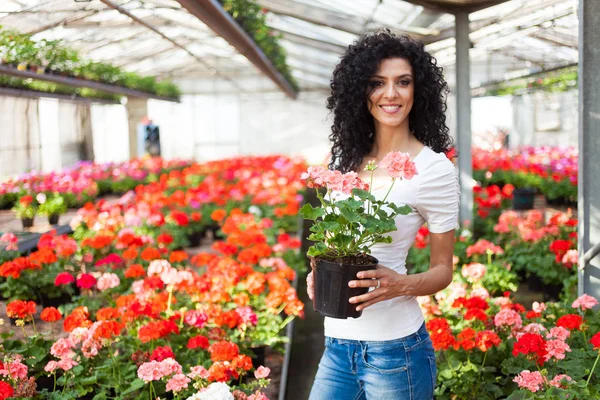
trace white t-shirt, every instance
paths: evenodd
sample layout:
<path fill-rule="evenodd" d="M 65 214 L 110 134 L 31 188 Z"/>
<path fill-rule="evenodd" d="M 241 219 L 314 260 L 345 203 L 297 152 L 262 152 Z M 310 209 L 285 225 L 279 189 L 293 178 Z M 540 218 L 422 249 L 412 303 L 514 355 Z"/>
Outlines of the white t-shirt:
<path fill-rule="evenodd" d="M 393 238 L 392 243 L 375 244 L 370 253 L 383 265 L 392 269 L 401 274 L 406 274 L 405 262 L 408 251 L 414 241 L 419 228 L 426 222 L 431 233 L 443 233 L 457 228 L 460 193 L 456 169 L 444 154 L 435 152 L 426 146 L 414 159 L 418 174 L 413 179 L 397 181 L 386 199 L 400 206 L 405 204 L 411 206 L 412 210 L 408 215 L 399 215 L 396 219 L 397 230 L 388 234 Z M 393 299 L 380 302 L 365 309 L 359 318 L 337 319 L 325 317 L 325 335 L 330 337 L 353 340 L 380 341 L 398 339 L 417 332 L 425 319 L 414 296 L 401 296 Z M 372 193 L 377 199 L 382 199 L 389 188 L 391 178 L 385 180 L 374 181 Z"/>

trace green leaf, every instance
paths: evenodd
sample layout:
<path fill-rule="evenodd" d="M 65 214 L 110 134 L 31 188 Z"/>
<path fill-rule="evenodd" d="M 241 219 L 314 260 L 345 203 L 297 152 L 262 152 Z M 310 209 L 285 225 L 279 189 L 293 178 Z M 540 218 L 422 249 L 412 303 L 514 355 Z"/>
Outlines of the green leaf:
<path fill-rule="evenodd" d="M 307 203 L 299 210 L 299 212 L 305 220 L 306 219 L 311 220 L 315 220 L 325 215 L 325 210 L 319 207 L 317 208 L 313 208 L 311 204 Z"/>
<path fill-rule="evenodd" d="M 120 394 L 122 395 L 126 395 L 134 392 L 138 390 L 143 388 L 145 385 L 144 381 L 138 378 L 132 381 L 130 387 Z"/>
<path fill-rule="evenodd" d="M 412 208 L 410 206 L 406 205 L 399 207 L 393 203 L 389 203 L 388 205 L 396 214 L 401 215 L 405 215 L 409 214 L 412 210 Z"/>
<path fill-rule="evenodd" d="M 358 214 L 357 214 L 352 210 L 345 208 L 341 208 L 340 211 L 342 215 L 348 222 L 353 223 L 359 222 L 361 218 Z"/>

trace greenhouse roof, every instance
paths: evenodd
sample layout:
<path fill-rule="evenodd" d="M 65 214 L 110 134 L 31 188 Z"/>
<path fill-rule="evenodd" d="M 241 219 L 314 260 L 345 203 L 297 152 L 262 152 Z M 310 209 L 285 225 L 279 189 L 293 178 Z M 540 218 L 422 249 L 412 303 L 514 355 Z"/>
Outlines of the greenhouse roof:
<path fill-rule="evenodd" d="M 474 78 L 474 84 L 578 63 L 578 21 L 576 0 L 352 0 L 255 0 L 267 15 L 267 24 L 282 36 L 280 43 L 287 52 L 287 61 L 302 90 L 322 90 L 328 87 L 333 68 L 346 47 L 363 34 L 382 28 L 407 33 L 424 41 L 442 66 L 451 67 L 454 63 L 455 51 L 453 11 L 463 8 L 473 11 L 470 15 L 472 49 L 471 56 L 473 64 L 487 65 L 493 62 L 493 71 L 479 82 Z M 218 5 L 216 0 L 48 0 L 3 0 L 0 5 L 0 25 L 33 34 L 35 39 L 61 39 L 91 60 L 107 62 L 138 73 L 172 78 L 184 82 L 223 81 L 224 90 L 251 92 L 258 90 L 276 90 L 275 78 L 260 68 L 249 52 L 230 40 L 226 40 L 189 11 L 190 3 Z M 491 55 L 499 56 L 503 61 L 491 60 Z"/>

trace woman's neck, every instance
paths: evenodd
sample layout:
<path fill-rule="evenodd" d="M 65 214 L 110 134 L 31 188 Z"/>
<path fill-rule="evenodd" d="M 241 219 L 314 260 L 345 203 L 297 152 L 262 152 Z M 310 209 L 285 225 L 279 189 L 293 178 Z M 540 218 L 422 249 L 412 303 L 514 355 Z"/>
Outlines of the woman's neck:
<path fill-rule="evenodd" d="M 409 130 L 408 121 L 397 127 L 388 126 L 381 126 L 376 123 L 375 128 L 375 137 L 373 146 L 368 156 L 380 159 L 384 157 L 388 153 L 392 151 L 398 151 L 411 153 L 413 155 L 416 140 L 413 135 Z"/>

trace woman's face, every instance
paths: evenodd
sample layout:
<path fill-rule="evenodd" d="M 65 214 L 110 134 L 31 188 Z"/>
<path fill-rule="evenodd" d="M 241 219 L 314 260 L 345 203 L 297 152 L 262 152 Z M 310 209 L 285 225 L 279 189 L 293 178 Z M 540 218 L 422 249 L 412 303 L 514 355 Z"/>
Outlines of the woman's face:
<path fill-rule="evenodd" d="M 370 92 L 369 97 L 369 110 L 375 120 L 375 125 L 396 127 L 408 122 L 408 117 L 413 105 L 414 97 L 414 83 L 412 67 L 406 59 L 402 58 L 389 58 L 382 61 L 376 73 L 370 78 L 368 86 Z"/>

